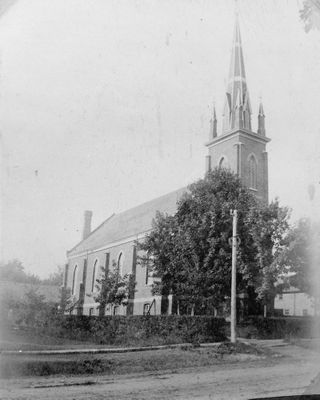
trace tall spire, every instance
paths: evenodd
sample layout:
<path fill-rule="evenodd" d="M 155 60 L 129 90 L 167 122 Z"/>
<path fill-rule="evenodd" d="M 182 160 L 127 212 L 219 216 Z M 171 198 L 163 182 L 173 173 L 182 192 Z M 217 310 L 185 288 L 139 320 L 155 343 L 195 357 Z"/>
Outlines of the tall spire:
<path fill-rule="evenodd" d="M 238 16 L 236 15 L 234 34 L 228 83 L 227 88 L 224 115 L 224 120 L 223 129 L 224 133 L 236 129 L 246 129 L 251 131 L 251 108 L 248 90 L 247 87 L 242 46 Z"/>

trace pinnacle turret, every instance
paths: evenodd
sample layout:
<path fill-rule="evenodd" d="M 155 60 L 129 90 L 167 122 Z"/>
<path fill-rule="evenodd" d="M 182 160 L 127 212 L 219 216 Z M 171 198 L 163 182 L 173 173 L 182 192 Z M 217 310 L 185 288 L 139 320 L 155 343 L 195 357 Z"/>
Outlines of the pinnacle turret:
<path fill-rule="evenodd" d="M 262 102 L 260 102 L 259 109 L 259 115 L 265 116 L 264 115 L 264 111 Z"/>
<path fill-rule="evenodd" d="M 210 121 L 210 129 L 209 140 L 213 139 L 217 137 L 217 125 L 216 110 L 214 105 L 213 110 L 213 115 Z"/>
<path fill-rule="evenodd" d="M 265 116 L 262 102 L 261 101 L 259 106 L 258 123 L 258 128 L 257 133 L 264 136 L 266 135 L 265 126 Z"/>

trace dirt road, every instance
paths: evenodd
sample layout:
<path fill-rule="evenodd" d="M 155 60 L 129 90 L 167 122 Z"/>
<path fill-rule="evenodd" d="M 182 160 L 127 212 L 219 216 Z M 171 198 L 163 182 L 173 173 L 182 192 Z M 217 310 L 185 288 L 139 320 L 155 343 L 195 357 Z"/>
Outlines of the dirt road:
<path fill-rule="evenodd" d="M 1 381 L 0 399 L 44 399 L 49 400 L 58 399 L 137 399 L 245 399 L 257 397 L 275 396 L 306 393 L 307 392 L 320 393 L 319 379 L 320 375 L 320 353 L 290 345 L 275 349 L 282 357 L 234 363 L 204 368 L 195 368 L 174 372 L 170 371 L 158 373 L 120 376 L 97 376 L 33 378 L 27 378 L 16 380 L 5 380 Z"/>

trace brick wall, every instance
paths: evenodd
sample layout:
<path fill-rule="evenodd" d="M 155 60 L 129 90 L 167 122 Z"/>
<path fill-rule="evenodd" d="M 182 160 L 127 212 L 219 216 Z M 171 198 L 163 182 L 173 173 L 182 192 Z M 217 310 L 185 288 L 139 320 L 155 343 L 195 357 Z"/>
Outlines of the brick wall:
<path fill-rule="evenodd" d="M 107 249 L 94 252 L 87 255 L 81 255 L 70 259 L 68 265 L 67 287 L 72 288 L 73 274 L 75 268 L 77 265 L 77 270 L 74 295 L 78 300 L 80 293 L 80 284 L 82 283 L 84 263 L 87 258 L 87 268 L 84 289 L 85 297 L 84 295 L 83 315 L 98 315 L 98 305 L 94 300 L 94 294 L 97 290 L 95 284 L 92 292 L 92 284 L 94 265 L 96 265 L 95 274 L 96 278 L 100 278 L 102 273 L 101 266 L 105 267 L 106 253 L 109 252 L 109 268 L 113 268 L 113 263 L 118 261 L 120 253 L 122 255 L 123 265 L 122 274 L 132 274 L 134 267 L 134 251 L 135 241 L 131 241 L 114 246 Z M 161 312 L 161 296 L 152 296 L 151 290 L 152 288 L 152 278 L 146 279 L 146 268 L 136 262 L 135 268 L 136 282 L 133 305 L 130 312 L 133 312 L 134 316 L 143 314 L 145 305 L 149 304 L 151 307 L 150 313 L 154 315 Z M 117 314 L 122 315 L 127 315 L 127 307 L 120 306 L 117 310 Z M 106 311 L 106 315 L 112 315 L 114 311 L 112 307 L 107 307 Z"/>

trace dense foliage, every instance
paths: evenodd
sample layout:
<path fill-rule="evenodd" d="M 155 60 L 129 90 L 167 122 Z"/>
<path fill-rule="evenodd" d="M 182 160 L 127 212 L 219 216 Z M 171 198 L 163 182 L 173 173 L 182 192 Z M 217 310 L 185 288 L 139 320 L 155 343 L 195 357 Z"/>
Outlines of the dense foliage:
<path fill-rule="evenodd" d="M 139 246 L 142 251 L 140 262 L 152 270 L 155 275 L 161 278 L 154 286 L 154 293 L 173 294 L 179 306 L 180 313 L 194 312 L 203 315 L 209 308 L 217 307 L 229 296 L 231 281 L 231 248 L 229 240 L 232 236 L 232 218 L 229 210 L 238 209 L 238 232 L 239 242 L 237 258 L 237 280 L 238 292 L 247 292 L 250 287 L 261 300 L 272 296 L 279 273 L 278 266 L 275 262 L 276 256 L 282 247 L 282 238 L 288 227 L 288 210 L 279 206 L 277 201 L 267 205 L 261 202 L 243 185 L 238 177 L 227 169 L 215 169 L 204 178 L 191 185 L 188 191 L 178 203 L 177 212 L 172 216 L 158 213 L 153 223 L 153 230 Z"/>
<path fill-rule="evenodd" d="M 252 337 L 260 339 L 273 339 L 296 338 L 306 338 L 319 337 L 320 333 L 320 319 L 313 317 L 271 317 L 267 318 L 259 317 L 252 317 L 244 323 L 238 326 L 239 336 L 242 337 Z"/>
<path fill-rule="evenodd" d="M 57 270 L 49 275 L 49 277 L 45 279 L 41 279 L 36 275 L 25 272 L 24 266 L 21 261 L 17 259 L 15 259 L 0 263 L 0 281 L 7 281 L 12 282 L 25 283 L 37 285 L 54 285 L 58 286 L 62 284 L 63 278 L 63 272 L 62 267 L 57 267 Z"/>
<path fill-rule="evenodd" d="M 183 316 L 169 315 L 147 316 L 138 315 L 136 316 L 113 316 L 95 317 L 54 314 L 50 313 L 44 321 L 37 321 L 29 326 L 36 334 L 54 336 L 52 337 L 92 342 L 92 343 L 130 346 L 139 345 L 153 345 L 194 342 L 212 342 L 225 340 L 225 320 L 211 316 Z"/>
<path fill-rule="evenodd" d="M 316 29 L 320 30 L 320 0 L 304 0 L 303 5 L 303 7 L 300 11 L 300 16 L 305 25 L 305 29 L 307 33 L 308 32 L 312 29 Z"/>
<path fill-rule="evenodd" d="M 41 281 L 39 277 L 35 275 L 29 274 L 25 272 L 24 267 L 20 260 L 14 259 L 4 263 L 0 263 L 0 281 L 10 281 L 23 283 L 40 284 Z"/>
<path fill-rule="evenodd" d="M 48 278 L 45 278 L 41 280 L 41 284 L 47 285 L 51 285 L 60 286 L 63 284 L 63 276 L 64 268 L 60 266 L 58 266 L 56 270 L 50 274 Z"/>
<path fill-rule="evenodd" d="M 302 218 L 294 225 L 290 229 L 284 239 L 285 245 L 278 257 L 277 262 L 282 266 L 282 270 L 287 273 L 282 278 L 283 286 L 292 286 L 319 299 L 320 277 L 319 264 L 320 266 L 320 250 L 319 246 L 320 236 L 320 227 L 319 223 L 312 222 L 307 218 Z"/>
<path fill-rule="evenodd" d="M 47 301 L 44 295 L 40 294 L 34 288 L 26 292 L 22 299 L 5 299 L 1 307 L 7 310 L 7 315 L 1 316 L 4 318 L 9 318 L 9 324 L 21 326 L 41 326 L 45 324 L 47 320 L 58 313 L 58 304 L 53 302 Z"/>

